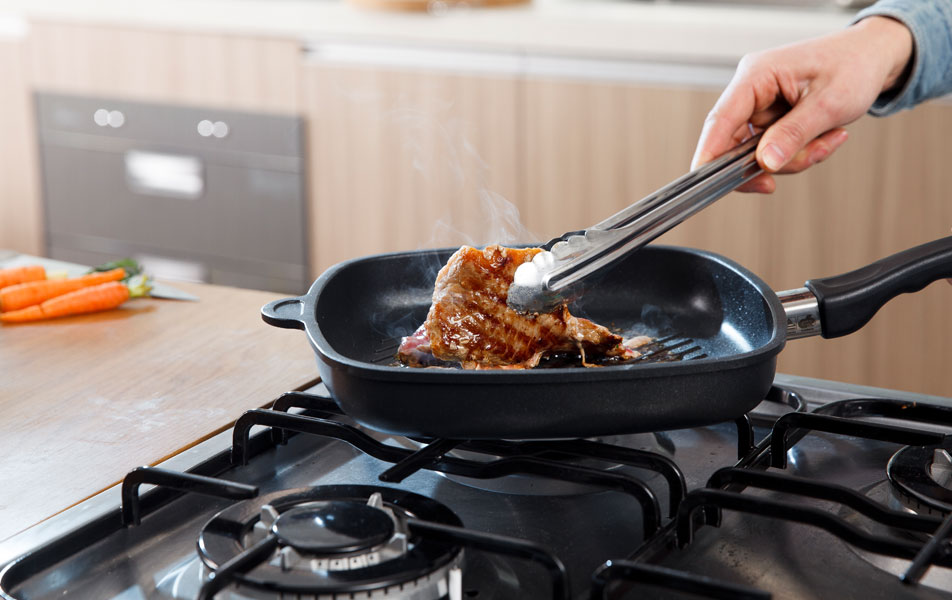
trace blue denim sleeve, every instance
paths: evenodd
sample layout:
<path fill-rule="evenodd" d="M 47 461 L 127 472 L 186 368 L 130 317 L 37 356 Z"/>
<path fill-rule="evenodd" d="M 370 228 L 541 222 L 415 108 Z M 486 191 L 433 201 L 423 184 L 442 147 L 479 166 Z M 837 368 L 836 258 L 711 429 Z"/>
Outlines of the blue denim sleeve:
<path fill-rule="evenodd" d="M 885 116 L 901 110 L 911 108 L 921 102 L 947 93 L 952 92 L 952 0 L 881 0 L 875 4 L 859 12 L 853 22 L 875 15 L 891 17 L 905 24 L 911 30 L 914 40 L 914 51 L 913 64 L 906 80 L 899 89 L 885 93 L 878 98 L 869 111 L 873 116 Z"/>

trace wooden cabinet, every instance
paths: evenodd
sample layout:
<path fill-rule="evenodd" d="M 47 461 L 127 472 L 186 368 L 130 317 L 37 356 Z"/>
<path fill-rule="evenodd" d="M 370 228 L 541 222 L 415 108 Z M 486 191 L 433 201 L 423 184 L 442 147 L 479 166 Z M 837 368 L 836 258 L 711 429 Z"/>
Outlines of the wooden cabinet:
<path fill-rule="evenodd" d="M 802 286 L 806 279 L 845 272 L 892 253 L 948 234 L 952 221 L 943 156 L 949 155 L 952 107 L 935 103 L 886 119 L 864 118 L 850 127 L 851 140 L 825 163 L 797 176 L 781 177 L 774 196 L 731 194 L 667 234 L 657 242 L 703 248 L 726 255 L 752 270 L 778 291 Z M 528 80 L 524 97 L 527 223 L 546 237 L 594 223 L 683 173 L 688 167 L 704 117 L 717 97 L 718 91 L 581 81 Z M 899 296 L 888 305 L 862 330 L 840 340 L 808 339 L 791 341 L 780 357 L 779 368 L 782 372 L 948 396 L 952 391 L 952 380 L 947 367 L 952 357 L 952 287 L 940 281 L 918 294 Z"/>
<path fill-rule="evenodd" d="M 769 234 L 761 245 L 760 268 L 772 286 L 797 287 L 804 279 L 842 273 L 881 257 L 949 234 L 952 223 L 952 204 L 948 200 L 945 159 L 952 144 L 952 106 L 934 103 L 882 120 L 867 117 L 850 127 L 851 140 L 825 163 L 803 175 L 782 179 L 776 198 L 762 199 L 765 210 L 763 224 Z M 952 311 L 952 287 L 940 281 L 920 292 L 895 298 L 861 331 L 838 340 L 809 339 L 791 342 L 781 357 L 780 368 L 788 372 L 948 396 L 952 393 L 952 377 L 948 369 L 952 355 Z"/>
<path fill-rule="evenodd" d="M 11 62 L 18 95 L 5 94 L 0 103 L 15 102 L 16 126 L 11 158 L 0 162 L 19 176 L 17 181 L 0 183 L 0 191 L 11 185 L 26 186 L 17 170 L 30 174 L 32 188 L 16 195 L 9 220 L 0 218 L 0 246 L 80 262 L 102 262 L 117 256 L 136 256 L 157 276 L 201 279 L 210 282 L 291 292 L 304 291 L 310 276 L 305 259 L 303 135 L 299 117 L 300 42 L 292 39 L 36 21 Z M 7 240 L 6 230 L 31 232 L 28 238 Z M 46 241 L 42 240 L 40 214 L 45 209 Z M 280 240 L 268 235 L 269 230 L 285 231 Z M 32 107 L 47 107 L 36 120 Z M 5 66 L 9 51 L 0 55 L 0 66 Z"/>
<path fill-rule="evenodd" d="M 523 167 L 520 144 L 519 81 L 514 77 L 452 74 L 448 72 L 311 63 L 304 69 L 304 103 L 309 124 L 311 189 L 311 262 L 317 273 L 340 260 L 382 252 L 500 241 L 517 232 L 518 219 L 506 199 L 519 203 Z"/>
<path fill-rule="evenodd" d="M 539 74 L 523 56 L 422 48 L 413 50 L 424 64 L 404 64 L 395 58 L 403 50 L 373 46 L 366 62 L 311 57 L 296 40 L 40 22 L 33 24 L 28 43 L 0 42 L 0 64 L 17 92 L 0 98 L 0 121 L 15 143 L 4 145 L 0 162 L 0 245 L 36 253 L 42 246 L 29 89 L 305 115 L 307 122 L 310 257 L 313 276 L 341 260 L 386 251 L 546 238 L 599 221 L 686 171 L 704 117 L 720 88 L 647 83 L 609 77 Z M 880 121 L 867 117 L 850 127 L 852 140 L 824 164 L 798 176 L 782 178 L 774 197 L 732 194 L 663 237 L 661 242 L 711 249 L 744 264 L 778 290 L 800 287 L 806 279 L 849 270 L 891 253 L 948 234 L 952 219 L 944 172 L 952 122 L 952 106 L 936 103 Z M 945 395 L 952 394 L 952 383 L 944 368 L 952 357 L 950 287 L 942 283 L 892 301 L 864 330 L 841 340 L 793 340 L 780 357 L 783 372 Z M 609 72 L 628 72 L 616 62 Z"/>
<path fill-rule="evenodd" d="M 299 112 L 298 71 L 300 44 L 297 40 L 216 34 L 209 32 L 179 32 L 130 27 L 119 27 L 47 22 L 37 22 L 31 25 L 29 64 L 32 86 L 40 90 L 149 101 L 292 114 Z"/>
<path fill-rule="evenodd" d="M 42 218 L 39 206 L 38 177 L 32 105 L 30 101 L 28 78 L 25 66 L 25 43 L 20 37 L 0 38 L 0 73 L 4 75 L 3 91 L 0 95 L 0 133 L 4 137 L 0 147 L 0 248 L 35 254 L 41 253 L 43 245 Z"/>
<path fill-rule="evenodd" d="M 300 42 L 291 40 L 149 30 L 138 28 L 99 26 L 69 23 L 32 22 L 25 38 L 0 39 L 0 73 L 4 73 L 4 92 L 0 97 L 0 128 L 5 140 L 0 146 L 0 247 L 32 254 L 44 254 L 43 221 L 32 92 L 39 90 L 91 96 L 174 103 L 283 114 L 299 113 L 298 81 Z"/>
<path fill-rule="evenodd" d="M 468 76 L 437 71 L 312 63 L 303 79 L 304 102 L 310 123 L 312 190 L 312 263 L 321 270 L 340 260 L 377 252 L 474 242 L 501 241 L 502 231 L 485 228 L 495 215 L 487 213 L 480 194 L 489 189 L 506 197 L 521 212 L 525 235 L 541 239 L 593 224 L 687 171 L 703 119 L 720 90 L 520 75 Z M 777 291 L 802 286 L 807 279 L 848 271 L 894 252 L 946 235 L 952 222 L 952 204 L 945 201 L 942 159 L 952 127 L 952 108 L 937 103 L 881 121 L 866 117 L 851 127 L 851 140 L 827 162 L 797 176 L 782 177 L 774 196 L 732 194 L 661 238 L 658 242 L 702 248 L 726 255 L 757 273 Z M 779 369 L 787 373 L 943 395 L 952 394 L 952 384 L 943 367 L 952 357 L 950 287 L 940 282 L 919 293 L 895 298 L 863 330 L 840 340 L 810 339 L 791 341 L 781 355 Z"/>
<path fill-rule="evenodd" d="M 701 119 L 718 95 L 714 92 L 679 90 L 613 83 L 529 78 L 524 97 L 526 163 L 525 188 L 529 227 L 542 233 L 545 238 L 596 223 L 670 181 L 688 170 Z"/>

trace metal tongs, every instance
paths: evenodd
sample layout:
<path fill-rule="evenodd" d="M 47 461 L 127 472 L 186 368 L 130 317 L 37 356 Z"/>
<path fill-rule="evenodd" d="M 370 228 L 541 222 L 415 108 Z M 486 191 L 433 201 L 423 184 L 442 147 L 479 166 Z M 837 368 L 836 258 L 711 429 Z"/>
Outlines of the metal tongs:
<path fill-rule="evenodd" d="M 580 291 L 579 282 L 646 244 L 763 172 L 755 158 L 755 151 L 760 138 L 757 134 L 720 157 L 684 175 L 591 228 L 567 233 L 543 245 L 544 252 L 537 254 L 531 262 L 519 266 L 508 292 L 508 306 L 520 312 L 547 312 L 573 299 Z"/>

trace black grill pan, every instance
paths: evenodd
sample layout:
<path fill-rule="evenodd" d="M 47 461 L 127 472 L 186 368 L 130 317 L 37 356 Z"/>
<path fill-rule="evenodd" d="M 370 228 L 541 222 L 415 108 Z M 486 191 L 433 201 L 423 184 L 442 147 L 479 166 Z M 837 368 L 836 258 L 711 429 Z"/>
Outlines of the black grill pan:
<path fill-rule="evenodd" d="M 625 335 L 640 334 L 689 338 L 698 349 L 681 361 L 591 368 L 575 367 L 509 371 L 495 370 L 417 369 L 397 366 L 391 361 L 398 341 L 421 325 L 430 305 L 435 274 L 454 250 L 434 250 L 379 255 L 343 262 L 326 271 L 303 296 L 277 300 L 262 308 L 263 319 L 276 327 L 304 329 L 316 355 L 320 374 L 344 413 L 370 428 L 398 435 L 468 439 L 522 439 L 573 438 L 693 427 L 737 418 L 757 406 L 772 384 L 778 355 L 786 340 L 787 315 L 779 297 L 761 279 L 735 262 L 707 251 L 650 245 L 618 262 L 571 310 Z M 891 296 L 917 290 L 934 280 L 952 276 L 952 238 L 946 238 L 901 253 L 845 275 L 807 282 L 807 287 L 819 297 L 817 315 L 828 338 L 860 328 Z"/>

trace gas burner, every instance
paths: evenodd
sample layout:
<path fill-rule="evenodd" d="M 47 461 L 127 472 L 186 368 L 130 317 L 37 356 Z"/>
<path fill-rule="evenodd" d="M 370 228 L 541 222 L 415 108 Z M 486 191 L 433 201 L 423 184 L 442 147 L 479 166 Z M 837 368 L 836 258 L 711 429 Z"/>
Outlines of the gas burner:
<path fill-rule="evenodd" d="M 349 553 L 374 547 L 385 542 L 393 537 L 395 526 L 391 510 L 378 508 L 382 501 L 379 492 L 372 495 L 366 503 L 336 500 L 307 503 L 293 508 L 277 516 L 270 529 L 282 543 L 297 550 L 322 555 Z M 273 507 L 266 505 L 273 511 Z"/>
<path fill-rule="evenodd" d="M 274 534 L 281 549 L 270 562 L 286 571 L 293 569 L 308 569 L 319 572 L 351 570 L 378 564 L 405 555 L 407 550 L 407 536 L 405 520 L 390 508 L 383 505 L 381 493 L 375 491 L 365 503 L 351 500 L 335 500 L 304 503 L 279 514 L 271 504 L 265 504 L 245 546 L 249 547 Z"/>
<path fill-rule="evenodd" d="M 451 526 L 463 526 L 458 517 L 444 505 L 423 496 L 390 488 L 370 486 L 324 486 L 279 492 L 231 506 L 213 517 L 201 531 L 198 542 L 201 559 L 214 578 L 229 570 L 226 566 L 261 552 L 261 557 L 247 559 L 252 566 L 228 572 L 227 577 L 237 585 L 255 588 L 259 597 L 294 598 L 295 594 L 331 598 L 354 598 L 353 593 L 362 592 L 376 598 L 409 598 L 424 600 L 446 597 L 450 585 L 459 585 L 462 550 L 454 545 L 420 538 L 410 533 L 406 520 L 413 518 Z"/>
<path fill-rule="evenodd" d="M 897 492 L 896 487 L 886 479 L 861 491 L 869 498 L 893 510 L 915 513 L 908 501 Z M 910 561 L 864 550 L 851 545 L 846 545 L 849 550 L 873 566 L 898 578 L 902 577 L 909 569 Z M 952 589 L 952 569 L 933 565 L 918 582 L 919 585 L 945 591 Z M 886 534 L 903 539 L 912 540 L 925 544 L 930 536 L 926 534 L 903 529 L 889 528 L 883 530 Z M 867 520 L 846 506 L 838 514 L 843 520 L 858 528 L 863 528 Z"/>
<path fill-rule="evenodd" d="M 952 442 L 947 441 L 942 444 L 933 446 L 907 446 L 895 453 L 887 465 L 887 476 L 897 494 L 905 506 L 917 513 L 943 517 L 952 511 L 952 457 L 950 453 Z"/>

